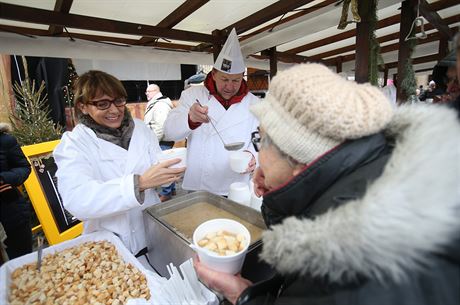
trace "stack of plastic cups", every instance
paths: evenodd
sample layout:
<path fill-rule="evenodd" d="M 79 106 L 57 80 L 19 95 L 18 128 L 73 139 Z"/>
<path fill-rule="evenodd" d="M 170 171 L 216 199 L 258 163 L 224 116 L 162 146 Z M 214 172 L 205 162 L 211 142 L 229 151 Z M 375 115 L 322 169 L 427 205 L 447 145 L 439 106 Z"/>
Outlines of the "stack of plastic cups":
<path fill-rule="evenodd" d="M 250 180 L 250 191 L 251 195 L 250 202 L 250 207 L 258 211 L 261 211 L 261 207 L 263 199 L 263 197 L 257 197 L 254 190 L 254 184 L 253 180 Z"/>
<path fill-rule="evenodd" d="M 250 202 L 251 194 L 248 184 L 241 182 L 235 182 L 230 185 L 229 193 L 227 198 L 243 205 L 250 206 Z"/>

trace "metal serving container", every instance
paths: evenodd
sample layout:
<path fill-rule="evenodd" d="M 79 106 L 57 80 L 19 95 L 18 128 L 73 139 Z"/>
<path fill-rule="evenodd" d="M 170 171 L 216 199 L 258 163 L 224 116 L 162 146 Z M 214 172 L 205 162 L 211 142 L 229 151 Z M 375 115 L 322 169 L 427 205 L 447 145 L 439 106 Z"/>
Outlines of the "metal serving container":
<path fill-rule="evenodd" d="M 166 265 L 172 263 L 177 266 L 194 255 L 194 251 L 189 246 L 192 241 L 193 230 L 201 223 L 212 218 L 223 218 L 218 215 L 214 216 L 209 210 L 219 210 L 230 218 L 243 221 L 245 225 L 256 229 L 257 234 L 266 229 L 261 213 L 246 206 L 241 205 L 226 198 L 203 191 L 199 191 L 184 195 L 160 204 L 147 208 L 144 212 L 144 218 L 148 247 L 148 256 L 152 265 L 161 276 L 169 277 Z M 258 254 L 261 250 L 262 244 L 260 236 L 255 241 L 251 235 L 251 241 L 242 270 L 242 275 L 252 281 L 258 281 L 266 278 L 273 272 L 269 266 L 258 259 Z M 185 215 L 187 210 L 198 208 L 200 212 L 193 215 Z M 172 221 L 172 215 L 180 216 L 179 220 Z M 207 204 L 207 209 L 202 209 L 202 204 Z"/>

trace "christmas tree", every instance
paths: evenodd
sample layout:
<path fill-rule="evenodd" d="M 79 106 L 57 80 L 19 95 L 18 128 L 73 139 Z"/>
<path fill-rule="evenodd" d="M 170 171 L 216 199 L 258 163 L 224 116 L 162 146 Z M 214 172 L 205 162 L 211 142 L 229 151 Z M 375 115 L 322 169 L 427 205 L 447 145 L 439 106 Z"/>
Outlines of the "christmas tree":
<path fill-rule="evenodd" d="M 67 124 L 70 124 L 70 128 L 74 128 L 76 120 L 75 118 L 74 105 L 73 100 L 74 102 L 74 94 L 73 92 L 74 84 L 78 78 L 78 75 L 74 66 L 71 59 L 68 59 L 68 73 L 69 75 L 67 83 L 63 88 L 63 93 L 65 103 L 65 107 L 69 109 L 66 112 L 67 120 Z"/>
<path fill-rule="evenodd" d="M 42 82 L 37 91 L 35 87 L 35 80 L 31 81 L 28 76 L 27 69 L 27 63 L 25 57 L 22 57 L 26 77 L 20 84 L 16 82 L 14 87 L 16 102 L 10 118 L 13 129 L 13 134 L 17 139 L 20 145 L 29 145 L 53 140 L 60 139 L 63 131 L 61 127 L 55 125 L 49 116 L 50 111 L 48 105 L 47 95 L 43 93 L 46 85 Z"/>

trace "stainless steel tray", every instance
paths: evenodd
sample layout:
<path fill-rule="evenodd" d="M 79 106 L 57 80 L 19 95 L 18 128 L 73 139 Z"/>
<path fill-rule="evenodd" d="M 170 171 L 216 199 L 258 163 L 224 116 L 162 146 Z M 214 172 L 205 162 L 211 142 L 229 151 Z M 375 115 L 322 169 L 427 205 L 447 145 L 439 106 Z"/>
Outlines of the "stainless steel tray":
<path fill-rule="evenodd" d="M 201 202 L 205 202 L 234 215 L 247 222 L 263 230 L 266 229 L 261 213 L 246 206 L 241 205 L 226 198 L 203 191 L 198 191 L 181 196 L 163 203 L 152 206 L 144 211 L 144 220 L 149 251 L 148 253 L 149 259 L 155 269 L 163 276 L 168 276 L 166 265 L 171 262 L 177 266 L 194 255 L 193 250 L 188 246 L 192 241 L 190 236 L 187 236 L 165 220 L 164 216 Z M 243 268 L 242 273 L 248 275 L 250 280 L 258 280 L 266 277 L 258 278 L 266 272 L 259 272 L 259 267 L 267 268 L 267 266 L 258 260 L 258 254 L 261 249 L 261 239 L 251 241 Z"/>

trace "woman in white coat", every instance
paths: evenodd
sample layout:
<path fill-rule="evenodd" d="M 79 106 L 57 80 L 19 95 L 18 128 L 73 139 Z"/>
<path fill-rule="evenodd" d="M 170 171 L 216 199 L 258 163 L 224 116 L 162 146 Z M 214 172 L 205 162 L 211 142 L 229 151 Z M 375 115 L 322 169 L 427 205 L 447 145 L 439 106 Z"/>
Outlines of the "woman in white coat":
<path fill-rule="evenodd" d="M 105 230 L 115 233 L 133 254 L 137 254 L 146 247 L 146 240 L 142 212 L 147 207 L 159 202 L 159 198 L 153 188 L 165 184 L 171 183 L 179 179 L 186 168 L 171 169 L 168 167 L 181 161 L 176 159 L 159 163 L 156 154 L 161 152 L 156 136 L 141 120 L 133 119 L 125 106 L 127 94 L 121 82 L 111 75 L 100 71 L 90 71 L 80 76 L 75 87 L 75 107 L 79 122 L 71 132 L 64 133 L 60 143 L 54 151 L 54 158 L 58 167 L 57 173 L 58 187 L 65 208 L 84 223 L 84 233 Z"/>

